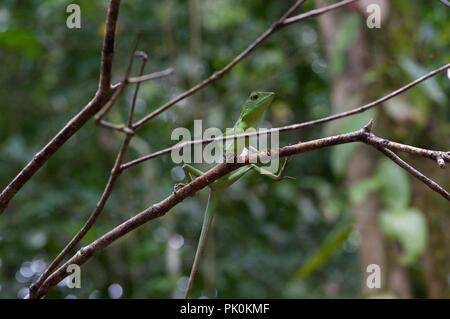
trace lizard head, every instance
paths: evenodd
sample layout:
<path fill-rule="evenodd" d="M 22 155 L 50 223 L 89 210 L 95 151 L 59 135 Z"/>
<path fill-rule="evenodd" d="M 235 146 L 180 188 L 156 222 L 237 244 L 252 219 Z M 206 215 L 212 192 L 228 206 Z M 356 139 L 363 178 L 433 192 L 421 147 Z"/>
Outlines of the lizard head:
<path fill-rule="evenodd" d="M 241 120 L 245 122 L 248 126 L 252 127 L 258 124 L 262 118 L 265 112 L 273 100 L 275 93 L 271 92 L 252 92 L 249 96 L 244 105 L 241 116 Z"/>

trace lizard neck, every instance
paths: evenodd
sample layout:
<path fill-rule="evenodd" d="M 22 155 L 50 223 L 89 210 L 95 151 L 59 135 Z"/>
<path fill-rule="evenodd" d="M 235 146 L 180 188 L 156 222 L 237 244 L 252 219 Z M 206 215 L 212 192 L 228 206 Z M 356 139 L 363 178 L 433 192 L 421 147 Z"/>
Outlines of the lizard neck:
<path fill-rule="evenodd" d="M 235 124 L 233 128 L 236 130 L 240 130 L 244 131 L 246 130 L 250 127 L 247 122 L 243 121 L 242 118 L 239 118 Z"/>

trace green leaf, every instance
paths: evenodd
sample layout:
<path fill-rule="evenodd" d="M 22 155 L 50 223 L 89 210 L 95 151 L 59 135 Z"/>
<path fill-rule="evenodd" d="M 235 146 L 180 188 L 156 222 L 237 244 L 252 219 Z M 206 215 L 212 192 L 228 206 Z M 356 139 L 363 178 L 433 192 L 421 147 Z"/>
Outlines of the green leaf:
<path fill-rule="evenodd" d="M 369 178 L 361 181 L 360 182 L 353 185 L 352 186 L 350 192 L 350 198 L 353 203 L 357 203 L 363 201 L 367 197 L 369 193 L 376 191 L 380 188 L 380 182 L 378 178 L 374 177 L 373 178 Z"/>
<path fill-rule="evenodd" d="M 431 99 L 437 103 L 441 105 L 445 105 L 447 100 L 446 96 L 441 88 L 435 78 L 430 78 L 419 85 L 423 90 L 426 95 Z M 429 72 L 420 65 L 414 61 L 407 57 L 402 57 L 400 60 L 400 64 L 403 69 L 410 75 L 411 79 L 415 79 L 420 77 Z"/>
<path fill-rule="evenodd" d="M 347 221 L 339 226 L 332 232 L 330 233 L 321 245 L 311 257 L 295 272 L 294 277 L 296 279 L 302 279 L 307 277 L 324 266 L 331 256 L 341 247 L 343 243 L 349 236 L 352 230 L 352 221 Z"/>
<path fill-rule="evenodd" d="M 422 213 L 416 209 L 410 208 L 396 211 L 386 211 L 381 213 L 381 223 L 382 231 L 390 238 L 398 240 L 402 247 L 402 253 L 401 260 L 405 265 L 409 265 L 415 262 L 425 250 L 427 242 L 427 231 L 426 220 Z"/>
<path fill-rule="evenodd" d="M 405 209 L 409 206 L 411 195 L 409 177 L 405 171 L 397 165 L 388 159 L 384 159 L 379 162 L 376 174 L 380 184 L 381 196 L 384 206 L 388 210 L 393 211 L 401 209 Z"/>

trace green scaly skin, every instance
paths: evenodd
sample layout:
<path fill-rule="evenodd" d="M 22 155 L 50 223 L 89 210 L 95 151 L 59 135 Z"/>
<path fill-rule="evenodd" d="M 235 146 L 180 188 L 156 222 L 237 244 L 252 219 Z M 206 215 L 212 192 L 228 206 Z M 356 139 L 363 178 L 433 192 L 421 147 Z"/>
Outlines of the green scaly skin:
<path fill-rule="evenodd" d="M 184 297 L 187 299 L 198 269 L 200 259 L 204 251 L 207 240 L 208 232 L 212 223 L 218 198 L 223 191 L 234 183 L 252 169 L 262 174 L 263 169 L 256 165 L 252 164 L 247 166 L 242 167 L 237 170 L 226 175 L 217 180 L 209 186 L 210 190 L 199 241 Z M 252 92 L 244 104 L 238 119 L 231 130 L 227 130 L 226 135 L 231 135 L 241 133 L 246 130 L 251 128 L 255 128 L 262 119 L 266 111 L 273 100 L 275 94 L 271 92 Z M 225 150 L 226 154 L 234 153 L 240 155 L 245 147 L 245 143 L 239 143 L 236 145 L 231 139 L 226 145 Z M 202 175 L 203 172 L 189 165 L 185 164 L 183 168 L 186 176 L 191 180 Z M 287 163 L 287 159 L 283 165 L 278 174 L 269 173 L 265 170 L 264 175 L 275 180 L 280 180 L 284 178 L 284 173 Z"/>

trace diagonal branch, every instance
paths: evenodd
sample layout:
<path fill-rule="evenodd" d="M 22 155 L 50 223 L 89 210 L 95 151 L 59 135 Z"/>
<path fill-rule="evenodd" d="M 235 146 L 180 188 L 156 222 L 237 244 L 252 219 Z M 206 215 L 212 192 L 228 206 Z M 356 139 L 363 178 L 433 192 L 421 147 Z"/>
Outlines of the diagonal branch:
<path fill-rule="evenodd" d="M 128 84 L 127 79 L 129 78 L 136 56 L 136 52 L 139 44 L 141 33 L 137 33 L 134 40 L 134 44 L 130 55 L 128 64 L 124 75 L 122 81 L 117 84 L 113 86 L 115 90 L 111 97 L 99 111 L 95 114 L 94 118 L 98 124 L 103 125 L 107 122 L 102 119 L 105 115 L 112 107 L 118 99 L 127 86 Z"/>
<path fill-rule="evenodd" d="M 420 148 L 412 146 L 391 141 L 372 134 L 368 136 L 368 141 L 372 145 L 387 149 L 400 151 L 414 155 L 421 156 L 432 160 L 436 162 L 440 168 L 445 168 L 445 163 L 450 161 L 450 152 L 438 151 Z"/>
<path fill-rule="evenodd" d="M 108 247 L 112 243 L 149 221 L 162 216 L 179 203 L 206 187 L 225 175 L 241 167 L 257 161 L 264 162 L 275 157 L 287 157 L 322 148 L 334 146 L 347 143 L 360 142 L 367 144 L 378 149 L 395 162 L 411 174 L 419 179 L 432 189 L 450 201 L 450 194 L 439 185 L 424 175 L 402 160 L 391 151 L 373 142 L 369 137 L 372 135 L 371 130 L 371 122 L 362 129 L 345 134 L 337 135 L 283 147 L 282 149 L 264 151 L 254 154 L 239 157 L 237 160 L 232 155 L 227 157 L 227 161 L 218 164 L 188 184 L 185 185 L 158 203 L 151 206 L 117 226 L 93 242 L 81 249 L 63 265 L 52 274 L 43 283 L 35 294 L 28 297 L 38 298 L 42 297 L 54 286 L 67 276 L 67 267 L 72 264 L 81 265 L 85 263 L 97 252 Z"/>
<path fill-rule="evenodd" d="M 145 81 L 157 79 L 171 75 L 174 73 L 174 69 L 172 68 L 168 68 L 166 69 L 161 71 L 155 72 L 148 74 L 136 77 L 132 77 L 128 78 L 128 83 L 140 83 Z"/>
<path fill-rule="evenodd" d="M 82 127 L 85 123 L 102 109 L 108 109 L 121 93 L 125 85 L 123 82 L 111 87 L 111 71 L 114 47 L 115 31 L 119 10 L 120 0 L 110 0 L 106 21 L 106 30 L 102 50 L 102 54 L 100 71 L 99 88 L 95 96 L 76 116 L 72 118 L 60 132 L 42 149 L 35 156 L 3 190 L 0 194 L 0 214 L 4 212 L 10 201 L 15 195 L 34 175 L 61 146 Z M 271 35 L 280 29 L 289 24 L 322 14 L 335 9 L 342 7 L 358 0 L 347 0 L 322 8 L 310 11 L 301 15 L 292 17 L 296 19 L 287 25 L 290 15 L 307 0 L 297 0 L 283 16 L 273 24 L 251 44 L 222 69 L 215 72 L 208 78 L 158 108 L 134 124 L 131 129 L 135 130 L 167 109 L 213 82 L 219 79 L 247 56 L 258 46 Z M 102 112 L 97 119 L 99 123 L 113 129 L 115 125 L 101 120 L 101 116 Z M 130 79 L 138 82 L 145 79 Z M 107 108 L 104 104 L 108 104 Z"/>
<path fill-rule="evenodd" d="M 450 68 L 450 62 L 433 70 L 417 79 L 382 97 L 376 100 L 354 109 L 314 120 L 299 123 L 277 128 L 256 132 L 245 133 L 233 135 L 224 135 L 219 137 L 195 140 L 178 143 L 173 146 L 145 155 L 122 165 L 122 169 L 126 169 L 151 159 L 171 153 L 173 151 L 178 150 L 191 145 L 200 144 L 204 144 L 239 138 L 249 137 L 276 132 L 283 132 L 296 130 L 340 119 L 364 112 L 399 95 L 423 82 L 428 79 Z M 393 142 L 389 144 L 384 146 L 389 148 L 412 153 L 430 158 L 438 162 L 439 166 L 443 167 L 445 163 L 450 161 L 450 153 L 414 148 L 410 146 L 404 147 L 405 145 Z M 386 143 L 386 140 L 379 140 L 378 143 Z M 121 129 L 121 126 L 115 129 Z"/>
<path fill-rule="evenodd" d="M 34 175 L 61 146 L 69 139 L 91 118 L 98 112 L 109 99 L 115 90 L 111 88 L 110 82 L 111 80 L 111 71 L 114 47 L 115 33 L 119 10 L 120 0 L 110 0 L 106 20 L 106 29 L 103 44 L 100 71 L 99 88 L 94 97 L 87 105 L 64 126 L 33 158 L 3 190 L 0 194 L 0 215 L 4 212 L 10 201 L 15 195 Z"/>
<path fill-rule="evenodd" d="M 66 268 L 72 264 L 82 265 L 91 258 L 94 253 L 107 247 L 113 242 L 147 222 L 151 220 L 162 216 L 179 203 L 190 196 L 194 195 L 198 191 L 206 187 L 221 177 L 242 166 L 251 161 L 255 162 L 256 155 L 252 157 L 247 157 L 237 163 L 221 163 L 215 166 L 204 174 L 170 195 L 160 202 L 149 207 L 143 211 L 119 225 L 87 246 L 81 249 L 70 259 L 53 273 L 40 287 L 30 298 L 40 298 L 46 294 L 50 288 L 54 286 L 67 276 Z M 277 152 L 267 152 L 263 154 L 258 154 L 261 159 L 278 154 L 282 157 L 301 153 L 315 149 L 357 141 L 362 131 L 355 132 L 321 139 L 284 147 Z"/>
<path fill-rule="evenodd" d="M 354 3 L 352 2 L 360 1 L 358 0 L 345 0 L 325 7 L 312 10 L 306 13 L 300 14 L 296 16 L 288 18 L 287 18 L 282 22 L 283 26 L 289 25 L 305 19 L 311 17 L 313 17 L 318 16 L 322 14 L 339 8 Z"/>
<path fill-rule="evenodd" d="M 429 178 L 406 162 L 399 157 L 392 151 L 388 149 L 377 144 L 374 144 L 368 139 L 366 143 L 373 146 L 378 150 L 389 158 L 412 175 L 421 181 L 431 189 L 439 194 L 449 201 L 450 201 L 450 193 L 433 180 Z"/>
<path fill-rule="evenodd" d="M 286 23 L 289 19 L 289 15 L 291 14 L 303 4 L 307 0 L 297 0 L 288 10 L 253 42 L 224 67 L 212 74 L 206 79 L 177 96 L 159 107 L 141 119 L 136 122 L 133 126 L 134 130 L 138 128 L 182 100 L 192 95 L 206 86 L 214 82 L 222 77 L 246 57 L 266 39 L 277 31 L 288 25 L 293 23 Z M 317 10 L 312 10 L 299 16 L 294 22 L 299 22 L 304 20 L 342 7 L 360 0 L 345 0 L 332 5 L 321 8 Z"/>
<path fill-rule="evenodd" d="M 120 4 L 120 0 L 110 0 L 110 2 L 107 13 L 106 25 L 106 29 L 103 44 L 102 51 L 100 72 L 99 87 L 99 91 L 106 91 L 110 90 L 111 82 L 111 73 L 114 50 L 115 36 L 116 25 L 118 17 Z"/>
<path fill-rule="evenodd" d="M 135 87 L 127 121 L 128 125 L 123 125 L 127 130 L 120 147 L 114 164 L 104 190 L 96 206 L 83 226 L 72 239 L 63 249 L 34 283 L 30 286 L 30 296 L 34 296 L 42 284 L 51 274 L 57 267 L 61 263 L 64 258 L 81 240 L 92 227 L 102 212 L 107 202 L 111 195 L 116 182 L 120 176 L 122 172 L 121 166 L 124 160 L 125 154 L 134 133 L 130 127 L 133 119 L 137 97 L 140 87 L 138 83 Z M 138 55 L 142 61 L 139 70 L 139 75 L 142 75 L 147 61 L 147 55 L 140 51 Z M 130 67 L 127 73 L 127 78 L 131 70 L 131 62 Z M 135 51 L 131 56 L 135 57 Z"/>

